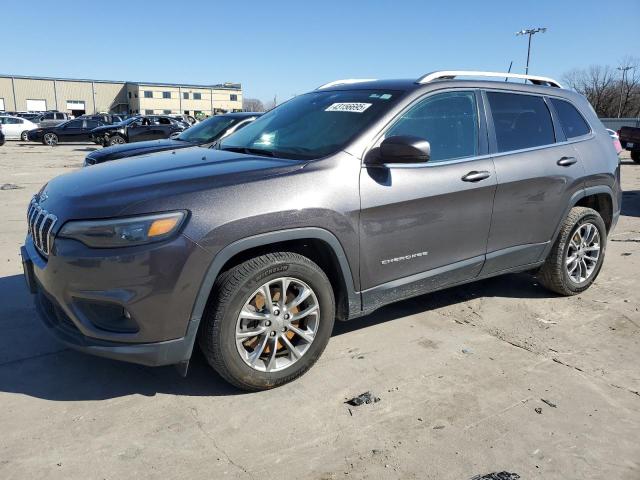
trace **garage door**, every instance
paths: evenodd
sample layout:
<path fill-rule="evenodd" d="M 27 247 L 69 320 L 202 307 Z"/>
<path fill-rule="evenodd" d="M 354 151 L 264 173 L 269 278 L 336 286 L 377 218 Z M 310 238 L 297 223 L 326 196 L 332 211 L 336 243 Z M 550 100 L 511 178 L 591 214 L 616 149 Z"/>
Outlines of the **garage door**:
<path fill-rule="evenodd" d="M 84 101 L 72 100 L 68 100 L 66 103 L 66 108 L 69 110 L 85 110 L 85 103 Z"/>
<path fill-rule="evenodd" d="M 47 110 L 46 105 L 46 100 L 27 99 L 26 102 L 27 111 L 45 111 Z"/>

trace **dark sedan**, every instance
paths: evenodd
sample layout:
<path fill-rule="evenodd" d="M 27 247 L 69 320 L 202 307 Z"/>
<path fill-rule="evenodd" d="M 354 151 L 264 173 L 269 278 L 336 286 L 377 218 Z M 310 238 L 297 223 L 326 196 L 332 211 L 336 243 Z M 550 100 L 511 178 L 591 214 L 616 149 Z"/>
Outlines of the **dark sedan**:
<path fill-rule="evenodd" d="M 2 131 L 2 129 L 0 126 L 0 146 L 2 146 L 5 142 L 5 137 Z"/>
<path fill-rule="evenodd" d="M 97 151 L 91 152 L 85 159 L 84 165 L 88 166 L 113 160 L 155 152 L 197 146 L 207 146 L 220 139 L 229 135 L 256 119 L 261 113 L 243 112 L 213 116 L 191 127 L 173 138 L 120 145 L 116 145 Z"/>
<path fill-rule="evenodd" d="M 91 131 L 101 126 L 105 123 L 95 120 L 79 118 L 64 122 L 58 125 L 33 129 L 28 131 L 27 138 L 31 141 L 41 142 L 46 145 L 55 145 L 61 142 L 85 142 L 90 141 L 91 135 Z"/>
<path fill-rule="evenodd" d="M 97 143 L 101 143 L 105 146 L 119 145 L 127 143 L 139 142 L 143 141 L 169 138 L 172 134 L 180 132 L 190 127 L 189 124 L 169 116 L 140 116 L 131 118 L 119 123 L 105 126 L 94 129 L 92 133 L 92 139 Z"/>

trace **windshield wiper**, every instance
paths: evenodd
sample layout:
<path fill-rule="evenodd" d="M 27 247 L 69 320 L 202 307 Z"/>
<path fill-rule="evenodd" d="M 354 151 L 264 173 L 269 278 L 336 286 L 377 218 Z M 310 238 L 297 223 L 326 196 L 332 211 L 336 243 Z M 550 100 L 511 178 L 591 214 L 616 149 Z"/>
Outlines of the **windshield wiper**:
<path fill-rule="evenodd" d="M 233 147 L 219 147 L 219 150 L 235 152 L 239 153 L 259 155 L 272 157 L 276 156 L 275 152 L 270 150 L 256 148 L 242 147 Z"/>

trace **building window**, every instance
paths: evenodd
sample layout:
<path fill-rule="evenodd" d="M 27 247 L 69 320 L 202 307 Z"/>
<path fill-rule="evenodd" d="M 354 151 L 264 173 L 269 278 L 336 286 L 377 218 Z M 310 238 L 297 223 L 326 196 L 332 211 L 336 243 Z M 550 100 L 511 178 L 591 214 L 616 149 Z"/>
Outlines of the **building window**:
<path fill-rule="evenodd" d="M 162 93 L 163 99 L 170 99 L 171 97 L 171 92 L 169 91 L 163 91 Z"/>
<path fill-rule="evenodd" d="M 193 99 L 196 100 L 201 100 L 201 93 L 193 93 Z"/>
<path fill-rule="evenodd" d="M 128 93 L 128 98 L 131 99 L 132 98 L 132 94 L 130 90 Z"/>
<path fill-rule="evenodd" d="M 187 92 L 183 92 L 183 99 L 189 99 L 189 93 Z"/>
<path fill-rule="evenodd" d="M 184 113 L 184 114 L 189 115 L 190 113 L 190 111 L 189 110 L 185 110 Z"/>
<path fill-rule="evenodd" d="M 233 101 L 237 101 L 238 99 L 238 98 L 237 94 L 231 94 L 230 96 L 230 100 Z"/>
<path fill-rule="evenodd" d="M 150 115 L 154 113 L 154 110 L 152 109 L 146 109 L 145 112 L 146 115 Z"/>
<path fill-rule="evenodd" d="M 166 110 L 163 110 L 163 113 L 168 115 L 169 114 L 173 113 L 172 112 L 172 111 L 168 109 L 164 109 Z"/>
<path fill-rule="evenodd" d="M 153 98 L 153 92 L 151 91 L 144 91 L 144 98 Z"/>

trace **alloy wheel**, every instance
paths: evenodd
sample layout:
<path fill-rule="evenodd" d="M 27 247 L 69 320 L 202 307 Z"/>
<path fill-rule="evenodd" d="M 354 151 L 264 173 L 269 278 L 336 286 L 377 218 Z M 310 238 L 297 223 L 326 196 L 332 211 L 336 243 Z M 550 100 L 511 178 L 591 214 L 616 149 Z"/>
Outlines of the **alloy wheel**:
<path fill-rule="evenodd" d="M 54 135 L 56 134 L 48 133 L 44 136 L 45 143 L 48 145 L 53 146 L 57 144 L 57 137 Z"/>
<path fill-rule="evenodd" d="M 570 240 L 566 258 L 566 269 L 567 273 L 573 282 L 579 284 L 588 280 L 595 271 L 601 253 L 600 234 L 597 227 L 591 223 L 584 223 L 577 228 Z"/>
<path fill-rule="evenodd" d="M 250 296 L 241 310 L 237 320 L 235 333 L 237 350 L 244 362 L 253 369 L 264 372 L 276 372 L 290 367 L 309 351 L 318 330 L 320 315 L 319 303 L 315 292 L 303 281 L 290 277 L 281 277 L 265 283 Z"/>

